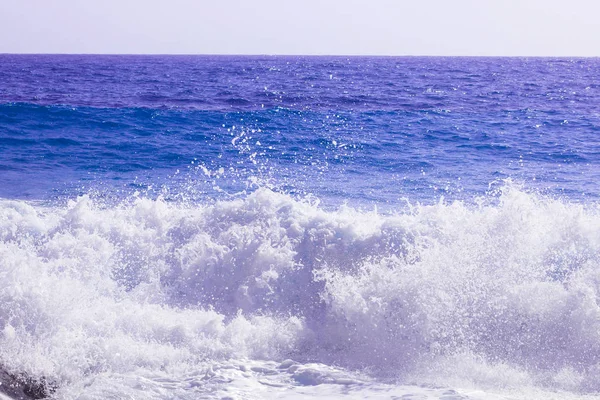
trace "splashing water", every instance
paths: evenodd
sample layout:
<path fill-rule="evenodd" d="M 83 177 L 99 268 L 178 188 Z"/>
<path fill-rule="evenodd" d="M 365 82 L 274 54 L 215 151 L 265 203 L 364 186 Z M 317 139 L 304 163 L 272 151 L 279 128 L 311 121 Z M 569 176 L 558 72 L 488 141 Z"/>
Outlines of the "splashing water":
<path fill-rule="evenodd" d="M 0 202 L 0 326 L 0 362 L 7 367 L 56 382 L 58 398 L 98 398 L 99 393 L 142 393 L 147 398 L 164 398 L 170 386 L 182 397 L 226 390 L 231 379 L 237 383 L 245 370 L 298 384 L 374 380 L 384 382 L 403 381 L 421 385 L 479 386 L 498 390 L 526 386 L 581 392 L 597 392 L 600 369 L 600 311 L 597 303 L 599 284 L 600 210 L 532 194 L 506 185 L 499 197 L 479 199 L 477 206 L 456 202 L 424 206 L 414 205 L 404 212 L 383 214 L 343 207 L 333 212 L 264 188 L 236 200 L 193 206 L 143 198 L 112 206 L 101 205 L 85 195 L 61 208 L 16 201 Z M 256 365 L 284 359 L 295 359 L 279 369 Z M 229 370 L 240 377 L 226 379 Z M 177 383 L 164 380 L 175 375 Z"/>

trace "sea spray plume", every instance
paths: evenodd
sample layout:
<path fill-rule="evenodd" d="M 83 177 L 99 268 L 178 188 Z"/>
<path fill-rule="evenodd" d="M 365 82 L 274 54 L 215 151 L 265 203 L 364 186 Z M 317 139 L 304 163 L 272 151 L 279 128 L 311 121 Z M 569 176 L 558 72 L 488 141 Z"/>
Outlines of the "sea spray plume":
<path fill-rule="evenodd" d="M 139 197 L 119 205 L 102 205 L 85 196 L 64 207 L 46 207 L 18 202 L 0 203 L 0 324 L 5 333 L 0 338 L 0 363 L 35 377 L 47 376 L 66 390 L 83 382 L 91 385 L 98 376 L 135 374 L 143 376 L 157 370 L 184 375 L 197 365 L 210 366 L 228 359 L 294 359 L 369 371 L 372 376 L 438 384 L 478 382 L 492 387 L 510 385 L 511 380 L 578 391 L 595 391 L 600 351 L 600 316 L 596 298 L 599 287 L 600 214 L 597 209 L 534 195 L 507 183 L 497 196 L 470 204 L 460 202 L 417 205 L 388 215 L 345 207 L 329 212 L 311 203 L 263 188 L 233 200 L 194 205 Z M 501 374 L 473 374 L 475 370 L 505 371 Z"/>
<path fill-rule="evenodd" d="M 440 358 L 455 357 L 459 354 L 478 354 L 482 362 L 503 363 L 529 371 L 537 379 L 547 382 L 554 373 L 569 368 L 582 375 L 582 385 L 588 390 L 598 390 L 587 374 L 595 375 L 599 356 L 599 310 L 597 305 L 600 228 L 598 210 L 538 197 L 509 187 L 504 189 L 497 205 L 471 208 L 459 203 L 420 208 L 413 215 L 401 217 L 408 219 L 416 236 L 411 257 L 402 259 L 394 255 L 361 261 L 357 271 L 330 269 L 320 276 L 326 283 L 325 300 L 335 321 L 343 323 L 347 329 L 337 329 L 341 337 L 331 339 L 332 343 L 347 343 L 350 365 L 372 366 L 374 358 L 382 371 L 419 369 L 423 373 L 431 368 L 419 364 L 433 356 L 440 356 L 429 367 L 437 366 Z M 460 375 L 460 363 L 453 373 Z"/>

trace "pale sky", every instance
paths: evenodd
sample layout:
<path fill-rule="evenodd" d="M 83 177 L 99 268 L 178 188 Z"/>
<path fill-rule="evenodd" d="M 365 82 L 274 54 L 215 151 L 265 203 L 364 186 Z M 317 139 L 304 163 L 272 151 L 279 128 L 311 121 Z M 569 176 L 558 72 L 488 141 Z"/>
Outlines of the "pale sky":
<path fill-rule="evenodd" d="M 263 0 L 0 0 L 0 53 L 219 54 L 412 55 L 534 56 L 600 56 L 600 1 L 594 0 Z"/>

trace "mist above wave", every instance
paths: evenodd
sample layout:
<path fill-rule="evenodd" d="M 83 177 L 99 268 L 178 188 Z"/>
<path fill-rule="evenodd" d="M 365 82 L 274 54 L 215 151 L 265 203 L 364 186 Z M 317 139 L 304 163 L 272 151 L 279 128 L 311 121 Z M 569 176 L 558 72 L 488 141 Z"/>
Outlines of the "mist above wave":
<path fill-rule="evenodd" d="M 330 365 L 347 370 L 359 370 L 376 379 L 399 380 L 403 382 L 504 387 L 532 385 L 579 392 L 600 391 L 600 311 L 597 298 L 600 287 L 600 209 L 546 198 L 506 185 L 497 198 L 482 198 L 469 205 L 458 201 L 427 206 L 410 205 L 406 210 L 387 214 L 344 207 L 334 211 L 323 210 L 316 204 L 263 188 L 237 199 L 196 206 L 137 197 L 110 207 L 83 196 L 63 207 L 47 207 L 19 201 L 0 201 L 0 363 L 10 369 L 53 380 L 65 396 L 76 386 L 81 394 L 92 390 L 108 376 L 126 376 L 151 371 L 183 376 L 191 370 L 228 360 L 283 360 L 287 358 Z"/>

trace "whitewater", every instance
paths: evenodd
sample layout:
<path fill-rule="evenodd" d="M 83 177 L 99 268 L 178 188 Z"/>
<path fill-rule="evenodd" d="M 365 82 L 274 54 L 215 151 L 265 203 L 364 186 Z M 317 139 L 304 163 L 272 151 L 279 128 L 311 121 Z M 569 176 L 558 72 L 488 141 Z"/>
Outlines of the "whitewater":
<path fill-rule="evenodd" d="M 554 398 L 567 398 L 564 392 L 597 393 L 600 369 L 600 310 L 597 303 L 599 289 L 600 209 L 540 197 L 506 185 L 500 193 L 470 206 L 457 202 L 410 206 L 402 212 L 384 214 L 345 207 L 327 212 L 315 204 L 262 188 L 240 199 L 195 206 L 137 197 L 112 207 L 82 196 L 59 208 L 20 201 L 0 201 L 0 285 L 1 312 L 0 363 L 11 371 L 44 380 L 58 399 L 178 398 L 295 398 L 328 397 L 385 398 L 408 393 L 417 398 L 534 398 L 541 387 L 560 392 Z M 397 382 L 418 385 L 406 389 Z M 549 398 L 545 391 L 537 398 Z"/>

